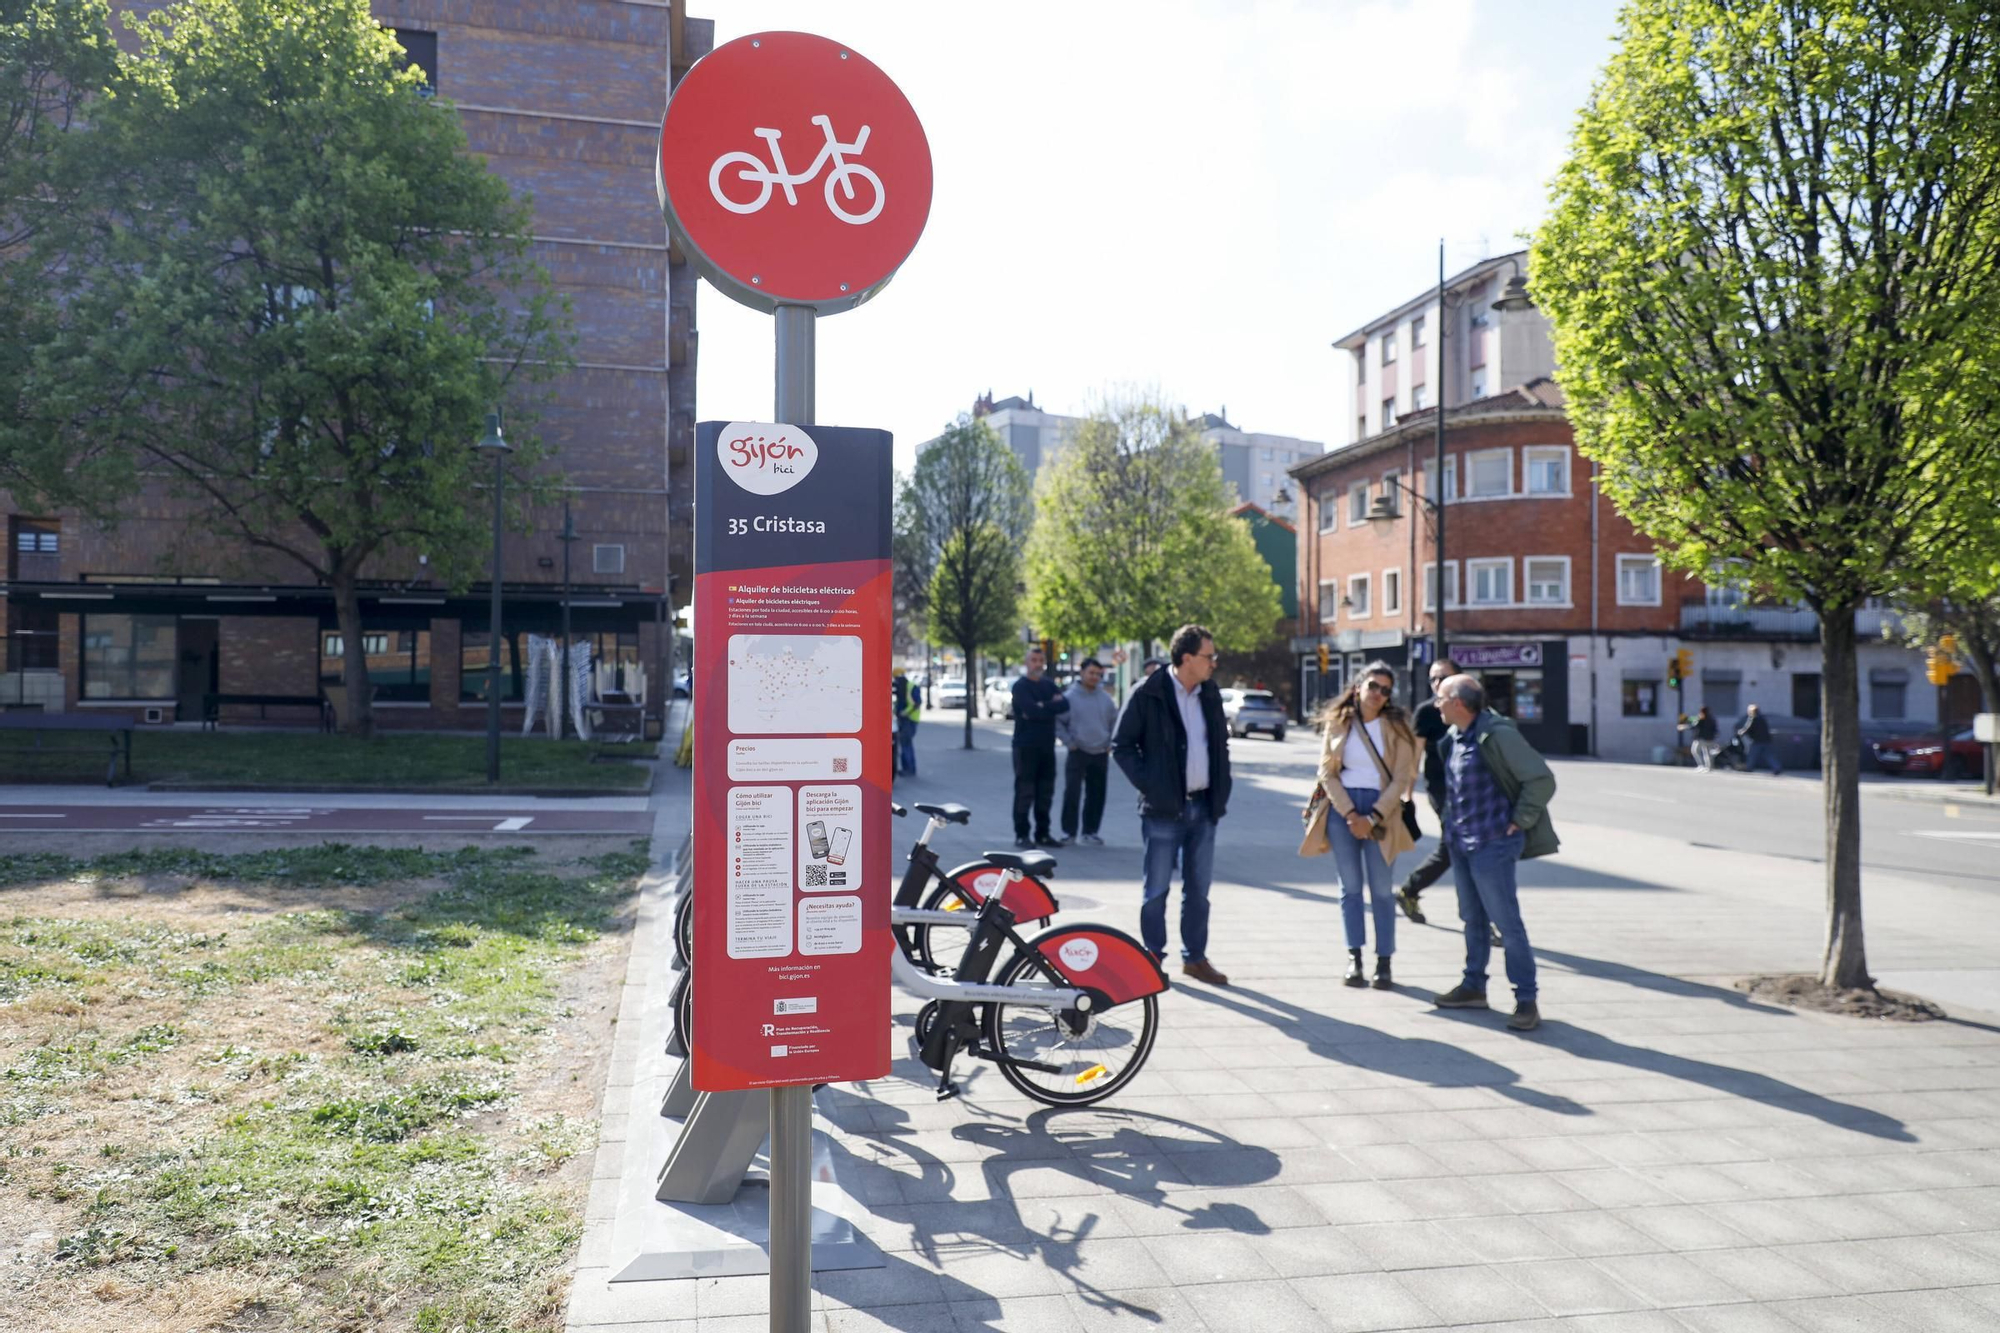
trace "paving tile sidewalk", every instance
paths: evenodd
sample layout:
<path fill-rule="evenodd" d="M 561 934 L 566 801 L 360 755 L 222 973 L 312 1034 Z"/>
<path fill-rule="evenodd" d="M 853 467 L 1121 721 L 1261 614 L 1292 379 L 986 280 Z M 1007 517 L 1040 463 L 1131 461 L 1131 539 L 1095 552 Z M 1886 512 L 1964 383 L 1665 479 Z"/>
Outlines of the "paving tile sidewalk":
<path fill-rule="evenodd" d="M 1212 955 L 1236 983 L 1226 990 L 1175 981 L 1152 1060 L 1127 1091 L 1099 1108 L 1058 1113 L 1018 1098 L 991 1069 L 964 1062 L 962 1098 L 940 1105 L 907 1045 L 916 1003 L 898 997 L 893 1076 L 820 1094 L 840 1174 L 887 1266 L 815 1278 L 818 1330 L 1381 1330 L 1479 1327 L 1540 1331 L 2000 1328 L 2000 1016 L 1954 1006 L 1954 1021 L 1901 1027 L 1801 1014 L 1750 1001 L 1728 985 L 1736 975 L 1812 967 L 1820 933 L 1819 867 L 1567 823 L 1563 856 L 1525 869 L 1524 908 L 1541 964 L 1545 1026 L 1527 1037 L 1505 1031 L 1501 1013 L 1438 1012 L 1429 997 L 1455 983 L 1462 954 L 1448 883 L 1427 897 L 1432 925 L 1400 929 L 1396 991 L 1345 990 L 1330 860 L 1298 860 L 1296 807 L 1310 785 L 1313 749 L 1300 741 L 1236 743 L 1237 795 L 1218 841 Z M 1879 970 L 1980 970 L 2000 954 L 2000 925 L 1980 892 L 1869 872 L 1870 957 Z M 593 1226 L 576 1283 L 570 1328 L 725 1333 L 766 1328 L 763 1277 L 656 1284 L 644 1302 L 603 1303 L 609 1227 Z M 925 725 L 918 776 L 898 796 L 964 800 L 978 815 L 943 841 L 948 855 L 1008 844 L 1006 736 L 981 727 L 979 752 L 955 751 L 956 726 Z M 1061 853 L 1062 918 L 1136 927 L 1138 852 L 1128 794 L 1116 778 L 1106 847 Z"/>

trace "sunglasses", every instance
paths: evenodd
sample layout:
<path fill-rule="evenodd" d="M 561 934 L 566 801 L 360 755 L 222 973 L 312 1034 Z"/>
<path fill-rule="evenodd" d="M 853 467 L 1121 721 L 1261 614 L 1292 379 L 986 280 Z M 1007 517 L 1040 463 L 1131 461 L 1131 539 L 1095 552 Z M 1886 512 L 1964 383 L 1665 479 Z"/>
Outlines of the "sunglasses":
<path fill-rule="evenodd" d="M 1374 680 L 1364 682 L 1364 688 L 1367 692 L 1388 697 L 1393 694 L 1393 687 Z"/>

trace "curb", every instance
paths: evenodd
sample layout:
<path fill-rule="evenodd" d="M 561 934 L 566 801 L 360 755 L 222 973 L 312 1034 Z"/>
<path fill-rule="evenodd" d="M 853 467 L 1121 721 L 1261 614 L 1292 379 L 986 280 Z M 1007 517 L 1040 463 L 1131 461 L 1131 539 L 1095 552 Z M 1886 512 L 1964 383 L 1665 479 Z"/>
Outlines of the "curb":
<path fill-rule="evenodd" d="M 159 792 L 229 793 L 366 794 L 424 796 L 494 796 L 572 799 L 649 797 L 653 787 L 653 770 L 648 766 L 644 784 L 618 789 L 498 785 L 442 786 L 395 786 L 348 784 L 267 784 L 184 782 L 168 780 L 144 784 L 144 790 Z"/>

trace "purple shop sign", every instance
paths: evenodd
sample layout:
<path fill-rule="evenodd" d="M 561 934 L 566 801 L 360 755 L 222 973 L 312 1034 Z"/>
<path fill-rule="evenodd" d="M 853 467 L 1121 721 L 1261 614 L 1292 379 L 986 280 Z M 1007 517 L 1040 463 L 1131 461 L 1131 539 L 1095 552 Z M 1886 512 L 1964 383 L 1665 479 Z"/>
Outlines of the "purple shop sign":
<path fill-rule="evenodd" d="M 1517 644 L 1453 645 L 1447 654 L 1463 669 L 1517 667 L 1540 667 L 1543 663 L 1542 647 L 1536 643 Z"/>

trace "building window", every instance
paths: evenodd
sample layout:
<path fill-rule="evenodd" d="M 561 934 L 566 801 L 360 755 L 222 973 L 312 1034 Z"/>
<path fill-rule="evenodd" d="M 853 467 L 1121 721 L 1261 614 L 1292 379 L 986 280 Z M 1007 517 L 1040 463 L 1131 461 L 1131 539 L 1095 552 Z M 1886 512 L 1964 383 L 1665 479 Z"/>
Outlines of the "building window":
<path fill-rule="evenodd" d="M 1393 426 L 1396 420 L 1396 399 L 1391 396 L 1383 399 L 1381 404 L 1382 418 L 1382 428 L 1386 430 Z"/>
<path fill-rule="evenodd" d="M 1568 460 L 1570 451 L 1563 446 L 1537 447 L 1524 450 L 1524 466 L 1526 491 L 1529 495 L 1566 496 L 1569 492 Z"/>
<path fill-rule="evenodd" d="M 1336 531 L 1338 521 L 1338 496 L 1330 493 L 1321 493 L 1316 499 L 1319 518 L 1318 530 L 1323 533 Z"/>
<path fill-rule="evenodd" d="M 1386 365 L 1394 363 L 1397 359 L 1397 343 L 1395 330 L 1391 330 L 1381 335 L 1381 352 L 1380 359 L 1382 364 Z"/>
<path fill-rule="evenodd" d="M 17 597 L 7 602 L 7 645 L 5 669 L 10 672 L 55 671 L 60 670 L 60 611 L 48 604 Z"/>
<path fill-rule="evenodd" d="M 1384 591 L 1383 610 L 1385 618 L 1401 614 L 1401 568 L 1383 570 L 1383 587 Z"/>
<path fill-rule="evenodd" d="M 1501 449 L 1473 452 L 1466 455 L 1468 472 L 1468 497 L 1473 498 L 1497 498 L 1512 494 L 1512 450 Z"/>
<path fill-rule="evenodd" d="M 1356 422 L 1356 429 L 1354 439 L 1359 440 L 1365 438 L 1368 434 L 1365 413 L 1357 415 Z"/>
<path fill-rule="evenodd" d="M 1445 461 L 1443 470 L 1444 486 L 1443 502 L 1451 502 L 1457 500 L 1457 459 L 1449 456 Z M 1424 474 L 1424 493 L 1434 504 L 1440 502 L 1436 478 L 1436 469 L 1433 461 L 1432 465 L 1427 467 Z"/>
<path fill-rule="evenodd" d="M 11 579 L 31 582 L 60 580 L 60 520 L 14 516 L 9 520 L 10 534 L 8 571 Z"/>
<path fill-rule="evenodd" d="M 1741 712 L 1741 672 L 1728 672 L 1706 673 L 1702 676 L 1702 701 L 1717 719 L 1719 726 L 1726 725 L 1727 720 L 1738 717 Z"/>
<path fill-rule="evenodd" d="M 1570 562 L 1567 557 L 1525 557 L 1523 563 L 1527 602 L 1532 605 L 1565 605 L 1570 601 L 1569 586 Z"/>
<path fill-rule="evenodd" d="M 177 621 L 175 616 L 107 614 L 90 614 L 82 617 L 81 697 L 88 699 L 125 700 L 154 700 L 176 697 Z"/>
<path fill-rule="evenodd" d="M 1368 515 L 1370 482 L 1363 480 L 1350 483 L 1348 490 L 1348 511 L 1350 528 L 1365 522 Z"/>
<path fill-rule="evenodd" d="M 1421 315 L 1411 321 L 1411 343 L 1413 348 L 1427 345 L 1427 319 Z"/>
<path fill-rule="evenodd" d="M 1657 557 L 1650 555 L 1619 555 L 1617 559 L 1617 601 L 1619 605 L 1644 606 L 1657 606 L 1661 604 L 1660 566 Z"/>
<path fill-rule="evenodd" d="M 601 700 L 612 694 L 622 694 L 632 698 L 641 697 L 645 688 L 644 675 L 640 661 L 638 636 L 636 632 L 600 632 L 589 636 L 594 687 L 593 697 Z"/>
<path fill-rule="evenodd" d="M 1357 385 L 1366 384 L 1367 363 L 1365 347 L 1354 351 L 1354 359 Z"/>
<path fill-rule="evenodd" d="M 1484 398 L 1487 394 L 1487 371 L 1482 367 L 1471 370 L 1469 397 L 1475 400 Z"/>
<path fill-rule="evenodd" d="M 1622 714 L 1628 717 L 1657 717 L 1661 684 L 1659 680 L 1627 679 L 1622 682 Z"/>
<path fill-rule="evenodd" d="M 1261 461 L 1268 462 L 1273 461 L 1275 455 L 1273 449 L 1269 447 L 1264 447 L 1261 451 Z"/>
<path fill-rule="evenodd" d="M 488 685 L 492 660 L 490 649 L 491 637 L 487 630 L 461 629 L 460 702 L 485 702 L 488 697 Z M 527 654 L 526 634 L 508 631 L 503 644 L 500 666 L 500 696 L 503 702 L 520 701 L 523 697 L 524 670 Z"/>
<path fill-rule="evenodd" d="M 1816 672 L 1811 673 L 1795 672 L 1791 676 L 1792 715 L 1799 718 L 1818 721 L 1821 713 L 1821 675 Z"/>
<path fill-rule="evenodd" d="M 431 697 L 430 684 L 432 666 L 429 630 L 363 629 L 362 650 L 376 701 L 428 703 Z M 341 684 L 344 677 L 344 638 L 339 632 L 327 631 L 321 635 L 319 678 L 322 684 Z"/>
<path fill-rule="evenodd" d="M 1413 410 L 1421 410 L 1427 408 L 1430 404 L 1427 384 L 1420 384 L 1413 387 L 1412 394 Z"/>
<path fill-rule="evenodd" d="M 1371 617 L 1371 579 L 1367 573 L 1350 576 L 1347 582 L 1347 610 L 1350 619 L 1365 619 Z"/>
<path fill-rule="evenodd" d="M 1512 558 L 1466 560 L 1465 569 L 1472 605 L 1504 605 L 1512 603 Z"/>
<path fill-rule="evenodd" d="M 1401 476 L 1400 470 L 1392 469 L 1384 474 L 1379 491 L 1379 499 L 1386 503 L 1385 507 L 1391 513 L 1400 515 L 1401 501 L 1401 489 L 1399 483 Z"/>
<path fill-rule="evenodd" d="M 593 572 L 597 574 L 623 574 L 625 567 L 625 547 L 621 544 L 595 544 L 593 548 Z"/>
<path fill-rule="evenodd" d="M 1324 623 L 1333 623 L 1336 617 L 1339 594 L 1337 580 L 1321 580 L 1318 585 L 1318 610 L 1320 620 Z"/>
<path fill-rule="evenodd" d="M 435 97 L 438 87 L 438 61 L 437 36 L 435 32 L 403 29 L 395 29 L 395 35 L 405 54 L 408 65 L 414 66 L 423 72 L 424 82 L 419 94 L 426 97 Z"/>
<path fill-rule="evenodd" d="M 1447 610 L 1457 608 L 1460 603 L 1460 592 L 1459 561 L 1447 561 L 1444 583 L 1445 605 Z M 1423 567 L 1425 606 L 1426 612 L 1434 612 L 1437 608 L 1437 580 L 1435 563 L 1427 562 Z"/>
<path fill-rule="evenodd" d="M 1870 671 L 1870 714 L 1873 719 L 1890 720 L 1904 719 L 1907 715 L 1906 709 L 1908 672 L 1899 668 L 1877 668 Z"/>

